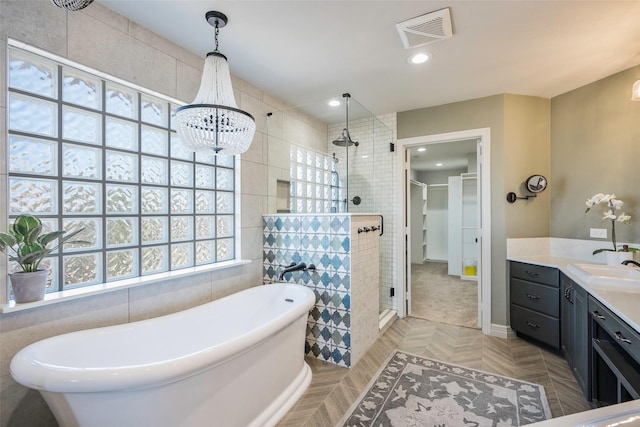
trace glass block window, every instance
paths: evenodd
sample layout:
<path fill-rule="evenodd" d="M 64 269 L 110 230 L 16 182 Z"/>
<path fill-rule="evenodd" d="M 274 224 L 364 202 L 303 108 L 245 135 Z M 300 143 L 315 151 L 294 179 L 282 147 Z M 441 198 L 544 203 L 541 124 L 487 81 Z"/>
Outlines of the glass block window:
<path fill-rule="evenodd" d="M 343 192 L 336 167 L 336 160 L 326 155 L 298 147 L 292 147 L 290 151 L 290 211 L 296 213 L 332 213 L 341 212 L 345 204 L 340 202 L 345 198 Z"/>
<path fill-rule="evenodd" d="M 78 237 L 89 244 L 68 244 L 42 263 L 51 269 L 51 292 L 235 259 L 235 163 L 233 157 L 189 152 L 181 145 L 172 123 L 172 112 L 179 106 L 157 94 L 151 94 L 96 73 L 10 46 L 8 61 L 8 140 L 9 202 L 7 210 L 10 221 L 22 213 L 38 214 L 47 229 L 84 230 Z"/>

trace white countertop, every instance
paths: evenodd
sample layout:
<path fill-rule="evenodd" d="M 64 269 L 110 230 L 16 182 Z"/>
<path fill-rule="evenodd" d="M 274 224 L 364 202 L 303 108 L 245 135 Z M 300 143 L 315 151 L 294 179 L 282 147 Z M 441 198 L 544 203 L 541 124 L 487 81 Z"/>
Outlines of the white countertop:
<path fill-rule="evenodd" d="M 602 257 L 592 256 L 591 252 L 602 244 L 592 241 L 582 241 L 570 239 L 548 238 L 537 238 L 533 239 L 508 239 L 508 260 L 521 262 L 557 268 L 581 286 L 599 301 L 622 319 L 638 332 L 640 332 L 640 288 L 635 292 L 614 287 L 595 283 L 591 284 L 585 282 L 567 267 L 571 264 L 603 264 Z M 604 407 L 552 419 L 534 424 L 541 427 L 600 427 L 611 426 L 640 427 L 640 400 L 632 401 Z"/>
<path fill-rule="evenodd" d="M 636 427 L 640 426 L 640 399 L 632 401 L 604 407 L 552 419 L 532 424 L 538 427 L 621 427 Z"/>

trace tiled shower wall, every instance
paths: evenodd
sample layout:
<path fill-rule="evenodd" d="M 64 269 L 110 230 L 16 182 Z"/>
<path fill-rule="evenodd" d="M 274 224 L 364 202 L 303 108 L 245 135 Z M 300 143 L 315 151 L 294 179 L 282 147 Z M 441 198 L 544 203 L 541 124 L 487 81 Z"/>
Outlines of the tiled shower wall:
<path fill-rule="evenodd" d="M 313 290 L 316 296 L 316 302 L 309 315 L 305 347 L 305 352 L 319 359 L 342 366 L 349 367 L 356 363 L 378 336 L 379 276 L 378 262 L 370 262 L 378 259 L 379 245 L 379 229 L 363 233 L 364 228 L 371 229 L 379 225 L 379 217 L 371 215 L 287 214 L 285 215 L 264 215 L 264 283 L 275 283 L 282 268 L 292 263 L 315 264 L 316 270 L 299 271 L 286 274 L 283 281 L 305 285 Z"/>
<path fill-rule="evenodd" d="M 397 115 L 392 113 L 369 118 L 350 121 L 349 130 L 353 140 L 361 143 L 358 147 L 352 146 L 347 149 L 333 145 L 331 141 L 341 133 L 345 123 L 331 124 L 328 129 L 328 153 L 335 153 L 339 161 L 337 165 L 341 180 L 346 179 L 346 151 L 349 150 L 349 199 L 358 194 L 362 199 L 362 203 L 357 206 L 349 201 L 349 212 L 379 212 L 384 218 L 384 233 L 380 240 L 380 313 L 385 309 L 398 309 L 397 297 L 390 297 L 391 287 L 396 289 L 395 295 L 400 295 L 399 287 L 396 283 L 398 259 L 397 261 L 396 220 L 397 204 L 394 195 L 396 152 L 391 152 L 389 143 L 397 141 Z M 381 122 L 390 130 L 390 134 L 382 132 Z"/>

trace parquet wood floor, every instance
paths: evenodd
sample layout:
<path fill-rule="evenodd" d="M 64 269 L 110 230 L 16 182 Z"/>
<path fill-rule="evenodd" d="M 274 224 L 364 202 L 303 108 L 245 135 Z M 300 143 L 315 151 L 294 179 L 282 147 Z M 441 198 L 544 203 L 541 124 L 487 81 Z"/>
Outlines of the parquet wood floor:
<path fill-rule="evenodd" d="M 507 340 L 484 335 L 478 330 L 409 317 L 404 319 L 397 319 L 391 326 L 371 347 L 359 362 L 350 369 L 340 367 L 310 358 L 306 359 L 313 372 L 312 383 L 297 403 L 279 423 L 277 427 L 333 427 L 360 395 L 371 379 L 393 351 L 397 349 L 422 356 L 543 385 L 549 402 L 553 418 L 589 409 L 565 360 L 560 356 L 519 338 Z"/>

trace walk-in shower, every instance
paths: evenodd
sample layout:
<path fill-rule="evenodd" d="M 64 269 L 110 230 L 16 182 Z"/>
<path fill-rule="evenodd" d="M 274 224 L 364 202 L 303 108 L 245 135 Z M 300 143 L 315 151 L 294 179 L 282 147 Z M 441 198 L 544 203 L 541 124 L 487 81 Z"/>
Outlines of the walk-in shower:
<path fill-rule="evenodd" d="M 391 126 L 395 127 L 395 114 L 376 117 L 347 92 L 338 96 L 301 106 L 294 109 L 275 112 L 267 121 L 270 184 L 269 198 L 275 206 L 276 197 L 271 194 L 275 189 L 273 182 L 288 180 L 290 184 L 290 199 L 288 203 L 291 213 L 380 213 L 384 219 L 384 232 L 380 237 L 380 312 L 397 309 L 393 296 L 400 293 L 394 286 L 396 263 L 393 258 L 398 244 L 394 236 L 396 211 L 395 198 L 388 196 L 394 189 L 395 166 L 396 162 L 393 150 L 394 135 Z M 303 125 L 287 126 L 298 117 L 309 117 Z"/>

